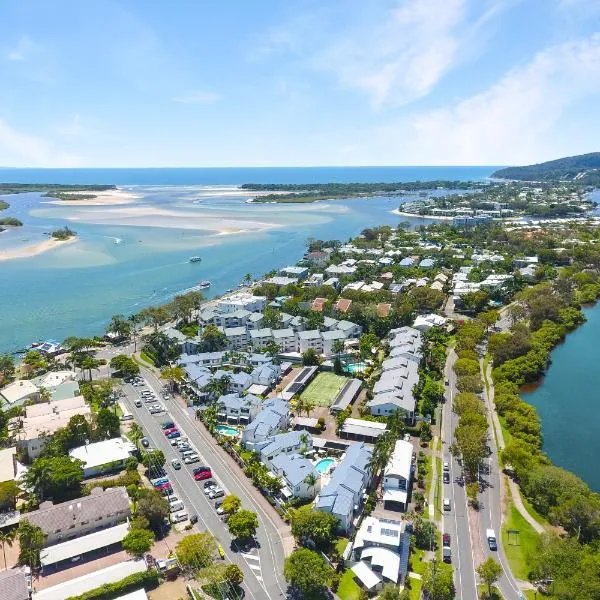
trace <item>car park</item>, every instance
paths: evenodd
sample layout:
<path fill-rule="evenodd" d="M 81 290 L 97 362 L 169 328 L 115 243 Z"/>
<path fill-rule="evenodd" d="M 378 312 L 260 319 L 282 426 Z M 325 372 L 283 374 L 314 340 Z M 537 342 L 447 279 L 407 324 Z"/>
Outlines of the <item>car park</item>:
<path fill-rule="evenodd" d="M 177 470 L 181 469 L 182 465 L 180 460 L 176 458 L 175 458 L 171 460 L 171 464 L 175 470 Z"/>
<path fill-rule="evenodd" d="M 162 477 L 166 477 L 166 472 L 164 468 L 156 465 L 152 465 L 148 471 L 148 475 L 149 479 L 157 479 Z"/>
<path fill-rule="evenodd" d="M 218 506 L 216 510 L 217 514 L 220 515 L 226 514 L 225 513 L 225 511 L 223 507 L 222 506 Z"/>

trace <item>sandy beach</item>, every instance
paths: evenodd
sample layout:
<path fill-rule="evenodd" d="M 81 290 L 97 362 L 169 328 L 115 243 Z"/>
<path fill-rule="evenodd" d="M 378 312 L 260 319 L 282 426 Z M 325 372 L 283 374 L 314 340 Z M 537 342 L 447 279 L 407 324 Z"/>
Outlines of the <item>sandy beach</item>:
<path fill-rule="evenodd" d="M 397 215 L 406 217 L 428 219 L 433 220 L 448 221 L 452 221 L 454 217 L 448 216 L 426 215 L 422 215 L 411 213 L 401 211 L 398 208 L 390 212 Z"/>
<path fill-rule="evenodd" d="M 107 206 L 129 204 L 135 203 L 135 200 L 144 196 L 119 189 L 115 190 L 111 190 L 95 192 L 84 191 L 78 192 L 68 192 L 74 196 L 93 193 L 97 198 L 82 200 L 54 200 L 44 201 L 45 204 L 53 204 L 63 206 Z"/>
<path fill-rule="evenodd" d="M 13 259 L 28 258 L 50 251 L 54 249 L 75 243 L 78 239 L 77 237 L 73 237 L 66 240 L 49 239 L 38 243 L 25 246 L 24 247 L 7 250 L 0 249 L 0 261 L 13 260 Z"/>

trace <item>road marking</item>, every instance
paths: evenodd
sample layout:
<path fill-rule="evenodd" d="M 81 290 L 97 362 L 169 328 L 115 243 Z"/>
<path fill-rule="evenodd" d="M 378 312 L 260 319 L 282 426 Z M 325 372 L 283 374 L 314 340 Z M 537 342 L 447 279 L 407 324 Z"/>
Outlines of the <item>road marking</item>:
<path fill-rule="evenodd" d="M 252 564 L 248 563 L 248 566 L 254 571 L 256 571 L 261 572 L 261 568 L 260 565 Z"/>
<path fill-rule="evenodd" d="M 260 561 L 260 557 L 256 555 L 251 554 L 241 553 L 241 557 L 242 555 L 245 559 L 254 560 Z"/>

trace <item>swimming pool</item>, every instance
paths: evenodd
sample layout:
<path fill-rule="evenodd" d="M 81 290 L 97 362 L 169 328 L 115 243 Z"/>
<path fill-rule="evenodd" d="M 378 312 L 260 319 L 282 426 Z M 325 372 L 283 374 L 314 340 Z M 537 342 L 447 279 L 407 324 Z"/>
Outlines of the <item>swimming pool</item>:
<path fill-rule="evenodd" d="M 366 363 L 360 362 L 362 363 L 349 364 L 344 367 L 345 371 L 352 374 L 357 373 L 361 373 L 366 369 L 367 365 Z"/>
<path fill-rule="evenodd" d="M 240 432 L 236 429 L 232 427 L 225 425 L 218 425 L 215 427 L 215 431 L 223 435 L 228 436 L 238 436 Z"/>
<path fill-rule="evenodd" d="M 334 458 L 325 458 L 319 460 L 315 465 L 315 469 L 321 474 L 327 473 L 335 462 Z"/>

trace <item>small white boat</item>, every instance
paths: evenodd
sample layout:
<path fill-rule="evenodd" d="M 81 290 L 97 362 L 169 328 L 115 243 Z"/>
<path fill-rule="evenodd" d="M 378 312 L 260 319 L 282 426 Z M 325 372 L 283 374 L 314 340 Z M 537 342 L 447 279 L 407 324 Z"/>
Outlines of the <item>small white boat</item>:
<path fill-rule="evenodd" d="M 199 283 L 197 287 L 200 289 L 204 289 L 208 288 L 212 285 L 210 281 L 208 280 L 204 280 Z"/>
<path fill-rule="evenodd" d="M 189 258 L 189 262 L 194 263 L 203 261 L 201 260 L 203 259 L 199 256 L 193 256 Z"/>

